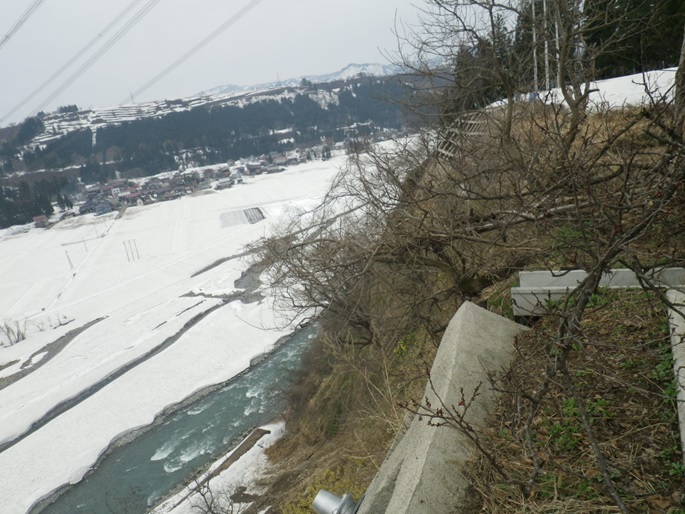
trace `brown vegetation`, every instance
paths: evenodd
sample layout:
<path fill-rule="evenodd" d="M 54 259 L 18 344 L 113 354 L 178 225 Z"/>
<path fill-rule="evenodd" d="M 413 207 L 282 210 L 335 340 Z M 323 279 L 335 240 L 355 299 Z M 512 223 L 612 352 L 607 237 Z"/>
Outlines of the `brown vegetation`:
<path fill-rule="evenodd" d="M 485 28 L 469 26 L 454 3 L 432 0 L 433 32 L 413 41 L 425 56 L 446 54 L 469 84 L 450 83 L 443 92 L 429 89 L 423 98 L 432 103 L 440 118 L 422 137 L 353 157 L 320 209 L 303 215 L 277 237 L 261 242 L 257 252 L 269 268 L 270 283 L 281 295 L 287 312 L 320 316 L 321 336 L 301 377 L 293 384 L 288 437 L 270 453 L 278 463 L 272 493 L 263 500 L 278 512 L 306 512 L 317 487 L 361 494 L 405 417 L 398 404 L 421 406 L 426 369 L 448 321 L 465 298 L 510 316 L 509 290 L 521 269 L 586 269 L 589 277 L 561 301 L 549 306 L 548 316 L 518 343 L 520 354 L 512 369 L 496 382 L 504 396 L 491 430 L 478 435 L 484 458 L 473 469 L 475 512 L 683 512 L 682 463 L 675 422 L 673 379 L 665 329 L 667 298 L 648 280 L 650 268 L 685 265 L 685 142 L 681 115 L 666 96 L 644 86 L 652 101 L 640 108 L 612 110 L 589 104 L 592 61 L 603 49 L 575 52 L 586 36 L 578 1 L 548 0 L 558 24 L 560 47 L 556 73 L 564 103 L 521 102 L 516 74 L 522 64 L 498 46 L 504 25 L 496 10 L 513 8 L 514 3 L 468 0 L 473 9 L 484 10 Z M 614 294 L 599 290 L 601 275 L 616 267 L 633 269 L 647 293 Z M 501 106 L 464 114 L 463 103 L 481 101 L 494 93 L 505 97 Z M 463 38 L 476 37 L 476 48 L 484 49 L 464 65 Z M 439 413 L 449 429 L 463 429 L 449 410 Z M 434 80 L 434 71 L 414 61 L 412 70 Z"/>
<path fill-rule="evenodd" d="M 618 494 L 630 512 L 678 512 L 683 506 L 683 471 L 675 406 L 675 389 L 667 317 L 663 304 L 652 294 L 647 292 L 606 290 L 595 294 L 581 324 L 583 335 L 568 357 L 568 374 L 546 384 L 546 371 L 554 366 L 560 352 L 555 346 L 557 323 L 553 317 L 544 318 L 518 339 L 518 357 L 510 371 L 501 377 L 502 399 L 483 438 L 507 476 L 503 480 L 484 459 L 479 459 L 471 471 L 479 503 L 475 512 L 617 512 L 618 506 L 607 490 L 590 438 L 594 440 L 606 462 L 609 474 Z M 525 495 L 514 485 L 518 479 L 525 482 L 533 478 Z M 536 398 L 537 392 L 548 389 L 544 396 Z"/>
<path fill-rule="evenodd" d="M 667 144 L 666 112 L 635 110 L 589 115 L 576 131 L 582 135 L 560 156 L 554 152 L 560 142 L 545 133 L 545 127 L 559 127 L 563 112 L 547 108 L 540 111 L 521 110 L 513 129 L 517 160 L 527 155 L 526 173 L 516 173 L 507 150 L 495 146 L 489 134 L 463 141 L 458 165 L 429 158 L 410 180 L 397 180 L 394 195 L 370 195 L 378 210 L 391 204 L 378 239 L 339 232 L 329 243 L 338 258 L 353 247 L 355 275 L 346 274 L 348 262 L 340 258 L 328 280 L 348 284 L 363 281 L 340 310 L 323 308 L 322 335 L 292 391 L 292 406 L 288 418 L 290 435 L 271 452 L 279 470 L 272 492 L 286 498 L 279 512 L 304 512 L 319 487 L 360 495 L 373 476 L 404 416 L 398 405 L 421 397 L 427 369 L 443 328 L 464 297 L 511 317 L 509 293 L 517 269 L 587 269 L 592 276 L 564 301 L 551 307 L 549 316 L 519 343 L 520 357 L 499 385 L 506 395 L 489 431 L 481 436 L 483 446 L 494 450 L 474 468 L 474 504 L 488 512 L 528 512 L 667 511 L 682 508 L 682 477 L 663 299 L 659 294 L 600 292 L 596 281 L 607 268 L 629 266 L 639 273 L 654 265 L 682 265 L 685 254 L 681 229 L 685 216 L 679 151 Z M 373 155 L 375 167 L 360 167 L 357 160 L 339 182 L 357 194 L 388 182 L 373 174 L 399 173 L 386 153 Z M 344 328 L 350 306 L 362 306 L 368 329 L 363 338 Z M 297 264 L 313 274 L 304 253 Z M 494 458 L 505 474 L 493 471 L 490 458 Z M 313 239 L 302 238 L 304 249 Z M 263 500 L 274 505 L 271 493 Z M 325 240 L 320 223 L 317 236 Z M 327 269 L 322 257 L 319 271 Z"/>

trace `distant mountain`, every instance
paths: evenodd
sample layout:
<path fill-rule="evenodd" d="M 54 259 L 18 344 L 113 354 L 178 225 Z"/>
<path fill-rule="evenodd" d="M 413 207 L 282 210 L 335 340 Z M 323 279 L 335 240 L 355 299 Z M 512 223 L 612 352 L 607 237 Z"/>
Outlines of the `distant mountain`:
<path fill-rule="evenodd" d="M 232 84 L 223 85 L 198 93 L 197 96 L 216 95 L 231 95 L 242 92 L 260 90 L 268 90 L 280 87 L 289 87 L 299 86 L 304 79 L 313 83 L 320 83 L 333 82 L 341 80 L 348 80 L 357 77 L 362 76 L 385 77 L 399 74 L 402 70 L 399 66 L 375 63 L 357 64 L 353 63 L 336 72 L 320 75 L 310 75 L 262 84 L 249 86 L 240 86 Z"/>
<path fill-rule="evenodd" d="M 262 101 L 275 100 L 300 93 L 317 98 L 318 103 L 338 102 L 332 97 L 337 95 L 328 91 L 323 93 L 303 90 L 302 85 L 303 78 L 314 84 L 326 84 L 338 81 L 347 81 L 359 77 L 386 77 L 396 75 L 401 70 L 397 66 L 378 64 L 351 64 L 336 72 L 323 75 L 313 75 L 251 86 L 222 85 L 189 97 L 171 100 L 159 100 L 132 104 L 81 110 L 59 111 L 42 115 L 41 120 L 44 129 L 32 139 L 28 145 L 31 150 L 45 146 L 73 132 L 86 130 L 93 132 L 93 146 L 96 141 L 96 132 L 108 127 L 150 118 L 161 118 L 170 114 L 184 112 L 200 107 L 211 108 L 232 105 L 245 105 Z M 8 135 L 4 138 L 0 137 L 0 142 L 11 139 Z M 1 137 L 5 133 L 0 131 Z"/>
<path fill-rule="evenodd" d="M 115 172 L 127 177 L 144 176 L 181 167 L 212 164 L 266 154 L 311 149 L 347 140 L 366 139 L 386 131 L 403 130 L 407 124 L 397 104 L 407 91 L 389 72 L 395 69 L 378 65 L 350 65 L 336 73 L 257 86 L 253 89 L 236 91 L 225 86 L 196 96 L 79 111 L 76 106 L 28 119 L 14 130 L 0 131 L 0 175 L 48 170 L 76 170 L 84 183 L 105 179 Z"/>

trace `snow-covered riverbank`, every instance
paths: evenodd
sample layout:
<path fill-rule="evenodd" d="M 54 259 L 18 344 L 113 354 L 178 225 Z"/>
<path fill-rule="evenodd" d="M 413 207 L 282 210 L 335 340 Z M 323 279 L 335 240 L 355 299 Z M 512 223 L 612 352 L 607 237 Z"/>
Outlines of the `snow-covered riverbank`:
<path fill-rule="evenodd" d="M 12 377 L 24 366 L 30 371 L 0 390 L 0 443 L 9 443 L 60 404 L 71 399 L 72 403 L 65 411 L 0 454 L 0 468 L 6 472 L 0 487 L 0 513 L 25 513 L 31 505 L 63 484 L 78 481 L 115 437 L 152 422 L 156 414 L 207 386 L 225 381 L 248 367 L 252 359 L 266 351 L 287 331 L 272 310 L 273 297 L 254 303 L 231 302 L 223 306 L 219 297 L 236 291 L 234 284 L 246 267 L 246 263 L 235 257 L 194 277 L 194 273 L 227 256 L 241 254 L 244 245 L 267 233 L 299 207 L 312 206 L 323 194 L 345 157 L 325 162 L 313 162 L 294 167 L 283 173 L 252 178 L 246 184 L 220 192 L 127 210 L 124 218 L 83 216 L 66 220 L 50 229 L 12 235 L 10 230 L 0 232 L 0 312 L 5 321 L 27 327 L 27 339 L 9 348 L 0 348 L 0 377 Z M 39 367 L 45 346 L 63 335 L 100 317 L 106 318 L 77 335 L 48 361 Z M 258 206 L 267 218 L 256 224 L 225 224 L 226 214 Z M 186 327 L 183 335 L 150 358 L 122 372 L 126 366 L 159 347 Z M 104 381 L 102 388 L 83 399 L 78 398 L 83 392 Z M 132 243 L 137 249 L 135 260 L 125 251 Z M 215 307 L 213 311 L 188 328 L 188 323 Z M 192 290 L 201 296 L 183 296 Z"/>

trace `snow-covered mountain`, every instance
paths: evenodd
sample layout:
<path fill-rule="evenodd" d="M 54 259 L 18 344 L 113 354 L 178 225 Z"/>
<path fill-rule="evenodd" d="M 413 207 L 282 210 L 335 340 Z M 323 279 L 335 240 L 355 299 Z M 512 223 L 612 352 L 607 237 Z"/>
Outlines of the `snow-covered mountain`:
<path fill-rule="evenodd" d="M 209 95 L 217 95 L 234 94 L 239 92 L 270 89 L 287 86 L 297 86 L 301 84 L 303 79 L 315 83 L 333 82 L 340 80 L 347 80 L 361 76 L 374 76 L 379 77 L 395 75 L 401 72 L 401 67 L 393 65 L 373 63 L 359 64 L 352 63 L 337 72 L 320 75 L 310 75 L 279 81 L 250 86 L 240 86 L 232 84 L 223 85 L 198 93 L 198 96 Z"/>
<path fill-rule="evenodd" d="M 185 111 L 202 106 L 243 105 L 267 99 L 277 99 L 297 94 L 296 88 L 303 92 L 302 78 L 314 83 L 325 83 L 365 76 L 383 77 L 397 74 L 400 69 L 396 66 L 377 64 L 351 64 L 334 73 L 295 78 L 282 81 L 251 86 L 223 85 L 186 98 L 171 100 L 161 100 L 125 105 L 97 108 L 75 112 L 58 112 L 46 114 L 42 119 L 45 128 L 44 132 L 35 138 L 30 146 L 42 146 L 76 130 L 91 130 L 94 134 L 101 127 L 129 122 L 145 118 L 159 118 L 171 113 Z M 318 101 L 326 103 L 338 101 L 329 93 L 308 91 L 307 93 L 316 97 Z"/>

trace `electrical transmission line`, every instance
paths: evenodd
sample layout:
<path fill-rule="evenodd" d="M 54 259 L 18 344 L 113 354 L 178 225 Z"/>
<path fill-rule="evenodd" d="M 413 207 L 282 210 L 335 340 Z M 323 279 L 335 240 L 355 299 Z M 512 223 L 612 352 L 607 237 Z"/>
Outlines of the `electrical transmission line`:
<path fill-rule="evenodd" d="M 0 121 L 7 119 L 34 98 L 49 85 L 60 75 L 71 66 L 89 50 L 127 15 L 128 15 L 135 6 L 144 0 L 134 0 L 102 30 L 93 38 L 67 62 L 63 65 L 23 100 L 10 111 L 3 115 Z"/>
<path fill-rule="evenodd" d="M 160 80 L 182 64 L 233 25 L 264 0 L 252 0 L 225 22 L 166 68 L 130 95 L 130 99 L 133 100 L 142 93 L 146 91 Z M 119 102 L 122 104 L 129 102 L 129 97 Z"/>
<path fill-rule="evenodd" d="M 34 2 L 29 6 L 15 23 L 10 29 L 9 31 L 0 42 L 0 49 L 6 44 L 21 27 L 33 14 L 43 2 L 45 0 L 34 0 Z"/>
<path fill-rule="evenodd" d="M 137 12 L 100 48 L 50 95 L 30 113 L 33 115 L 40 111 L 61 94 L 95 63 L 136 25 L 153 8 L 158 4 L 160 0 L 148 0 L 148 2 Z"/>

